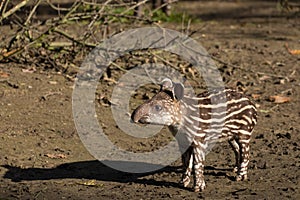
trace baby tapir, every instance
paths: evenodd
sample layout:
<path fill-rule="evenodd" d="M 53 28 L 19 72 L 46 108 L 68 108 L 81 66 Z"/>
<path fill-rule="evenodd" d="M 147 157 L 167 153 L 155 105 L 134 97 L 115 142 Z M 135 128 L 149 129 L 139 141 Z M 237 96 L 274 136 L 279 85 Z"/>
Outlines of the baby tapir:
<path fill-rule="evenodd" d="M 234 169 L 237 174 L 236 181 L 247 179 L 247 170 L 249 162 L 249 146 L 251 134 L 257 121 L 257 111 L 254 104 L 243 94 L 232 89 L 215 90 L 208 92 L 201 93 L 195 96 L 186 95 L 184 85 L 180 83 L 175 83 L 166 77 L 162 82 L 160 91 L 149 100 L 136 108 L 132 114 L 131 118 L 133 122 L 137 123 L 150 124 L 166 125 L 174 135 L 180 133 L 185 135 L 190 144 L 190 148 L 181 148 L 183 165 L 185 170 L 182 180 L 184 187 L 187 187 L 190 181 L 190 175 L 194 169 L 194 191 L 202 191 L 205 187 L 205 183 L 203 174 L 205 157 L 208 145 L 217 141 L 227 139 L 235 154 L 236 160 L 236 165 Z M 179 147 L 183 145 L 179 144 Z"/>

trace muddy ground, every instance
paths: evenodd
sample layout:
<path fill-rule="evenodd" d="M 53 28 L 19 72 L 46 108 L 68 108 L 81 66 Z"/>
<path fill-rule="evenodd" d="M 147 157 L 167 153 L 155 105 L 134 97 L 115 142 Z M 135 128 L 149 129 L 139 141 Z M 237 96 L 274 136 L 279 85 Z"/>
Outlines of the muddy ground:
<path fill-rule="evenodd" d="M 0 199 L 194 199 L 198 198 L 209 199 L 300 199 L 300 101 L 300 54 L 293 55 L 285 48 L 286 43 L 290 49 L 300 49 L 300 26 L 299 13 L 283 13 L 276 7 L 276 3 L 269 1 L 252 1 L 247 3 L 243 1 L 212 1 L 198 2 L 180 2 L 178 9 L 187 11 L 201 21 L 190 25 L 190 31 L 197 31 L 192 37 L 201 43 L 211 55 L 224 62 L 217 62 L 226 85 L 233 87 L 241 87 L 249 95 L 253 97 L 259 111 L 258 124 L 253 134 L 251 145 L 251 160 L 249 166 L 249 180 L 236 183 L 232 169 L 234 161 L 233 153 L 227 143 L 218 144 L 207 157 L 205 175 L 207 187 L 204 192 L 195 193 L 189 188 L 182 188 L 179 183 L 181 175 L 180 160 L 161 170 L 147 174 L 132 174 L 120 172 L 105 166 L 90 155 L 80 140 L 75 127 L 72 114 L 72 94 L 74 82 L 63 75 L 52 70 L 38 69 L 32 73 L 25 69 L 30 67 L 12 63 L 0 64 L 0 152 Z M 98 98 L 96 107 L 100 117 L 101 124 L 112 140 L 118 140 L 117 144 L 122 148 L 129 150 L 146 150 L 163 144 L 164 137 L 158 137 L 154 140 L 145 141 L 128 138 L 116 125 L 111 116 L 111 110 L 104 98 Z M 116 83 L 102 80 L 98 90 L 109 98 L 109 92 Z M 269 96 L 284 96 L 286 103 L 274 103 Z M 181 24 L 169 23 L 161 26 L 177 30 L 181 30 Z M 134 107 L 143 101 L 141 93 L 134 100 Z M 170 134 L 164 129 L 163 134 Z M 153 94 L 154 89 L 149 94 Z"/>

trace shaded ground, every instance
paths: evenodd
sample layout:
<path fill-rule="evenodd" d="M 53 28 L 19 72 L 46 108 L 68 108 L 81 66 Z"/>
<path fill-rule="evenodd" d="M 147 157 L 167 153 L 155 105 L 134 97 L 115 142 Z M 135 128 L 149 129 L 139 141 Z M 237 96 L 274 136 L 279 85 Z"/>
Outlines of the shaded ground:
<path fill-rule="evenodd" d="M 209 1 L 200 3 L 194 2 L 182 2 L 178 7 L 183 10 L 187 9 L 193 15 L 204 20 L 191 25 L 190 31 L 198 31 L 192 36 L 197 40 L 214 56 L 225 63 L 218 63 L 227 86 L 238 86 L 246 89 L 246 93 L 253 96 L 260 112 L 258 124 L 253 135 L 249 176 L 249 181 L 241 182 L 233 181 L 232 165 L 234 161 L 233 154 L 228 144 L 219 144 L 207 157 L 205 176 L 207 187 L 203 193 L 195 193 L 188 189 L 182 188 L 178 183 L 181 177 L 180 160 L 160 171 L 149 174 L 129 174 L 116 171 L 105 166 L 93 158 L 84 147 L 77 134 L 72 117 L 72 97 L 73 81 L 55 72 L 38 70 L 32 73 L 22 70 L 29 67 L 14 64 L 0 65 L 1 76 L 0 81 L 0 199 L 164 199 L 194 199 L 198 198 L 215 199 L 299 199 L 300 161 L 300 101 L 300 55 L 291 55 L 285 47 L 286 43 L 292 49 L 300 49 L 300 21 L 297 15 L 281 13 L 273 2 L 246 3 L 242 2 L 213 2 Z M 126 136 L 122 136 L 122 132 L 111 118 L 110 109 L 103 101 L 97 101 L 97 112 L 101 114 L 101 123 L 105 128 L 105 132 L 113 139 L 124 137 L 117 143 L 123 148 L 134 150 L 151 148 L 156 145 L 161 145 L 163 138 L 147 142 L 132 140 Z M 102 81 L 98 89 L 100 94 L 108 95 L 115 83 Z M 277 95 L 291 98 L 287 103 L 278 104 L 270 101 L 269 97 Z M 174 24 L 163 24 L 167 27 L 180 30 L 182 25 Z M 134 106 L 138 105 L 142 100 L 138 96 Z M 255 6 L 261 4 L 260 9 Z"/>

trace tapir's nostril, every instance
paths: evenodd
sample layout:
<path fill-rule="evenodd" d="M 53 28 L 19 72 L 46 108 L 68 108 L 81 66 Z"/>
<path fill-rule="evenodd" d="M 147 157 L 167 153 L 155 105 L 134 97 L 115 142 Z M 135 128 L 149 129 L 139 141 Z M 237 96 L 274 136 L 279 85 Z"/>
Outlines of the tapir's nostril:
<path fill-rule="evenodd" d="M 132 114 L 131 115 L 131 122 L 134 122 L 134 116 L 136 111 L 134 110 Z"/>
<path fill-rule="evenodd" d="M 137 109 L 135 109 L 132 114 L 131 117 L 131 122 L 133 123 L 137 123 L 139 120 L 137 113 Z"/>

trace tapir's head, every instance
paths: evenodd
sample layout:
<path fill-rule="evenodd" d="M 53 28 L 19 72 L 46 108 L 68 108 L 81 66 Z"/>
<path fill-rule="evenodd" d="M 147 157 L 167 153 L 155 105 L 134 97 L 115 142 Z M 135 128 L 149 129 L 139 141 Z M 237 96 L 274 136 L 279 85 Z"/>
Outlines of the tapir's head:
<path fill-rule="evenodd" d="M 180 103 L 184 95 L 184 86 L 180 83 L 173 83 L 170 79 L 166 78 L 162 82 L 160 91 L 154 96 L 152 98 L 136 108 L 133 112 L 131 116 L 132 121 L 136 123 L 150 124 L 165 125 L 169 126 L 174 125 L 180 123 L 182 112 L 181 114 Z"/>

